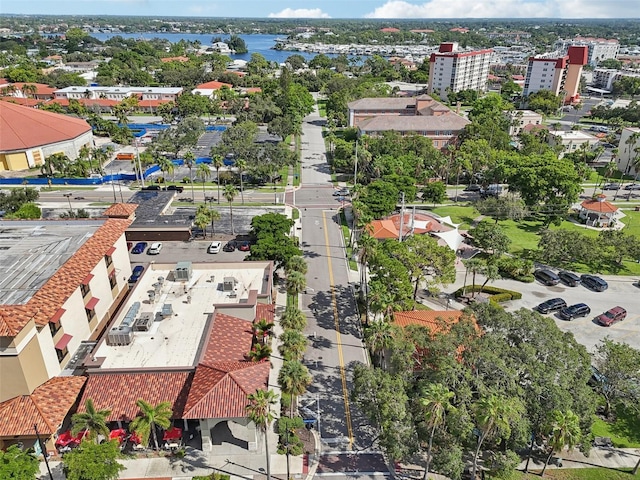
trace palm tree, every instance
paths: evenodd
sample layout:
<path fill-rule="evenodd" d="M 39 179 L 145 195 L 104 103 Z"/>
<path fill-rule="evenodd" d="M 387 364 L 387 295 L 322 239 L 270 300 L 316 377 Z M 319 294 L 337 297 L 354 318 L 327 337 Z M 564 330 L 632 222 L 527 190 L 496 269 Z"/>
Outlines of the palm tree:
<path fill-rule="evenodd" d="M 287 274 L 285 282 L 286 289 L 288 295 L 292 297 L 296 297 L 300 293 L 306 288 L 306 278 L 304 274 L 300 272 L 296 271 L 292 271 Z"/>
<path fill-rule="evenodd" d="M 221 216 L 219 212 L 217 210 L 209 209 L 208 214 L 211 221 L 212 233 L 213 236 L 215 233 L 214 226 L 214 222 L 220 220 Z"/>
<path fill-rule="evenodd" d="M 72 427 L 71 431 L 74 436 L 82 431 L 86 431 L 86 438 L 93 440 L 97 442 L 98 435 L 102 435 L 107 438 L 109 437 L 109 429 L 106 424 L 106 420 L 112 412 L 108 409 L 98 410 L 95 408 L 92 398 L 85 401 L 85 412 L 76 413 L 72 417 Z"/>
<path fill-rule="evenodd" d="M 195 160 L 195 156 L 191 150 L 189 150 L 185 153 L 184 157 L 184 161 L 185 165 L 189 168 L 190 184 L 191 184 L 192 200 L 196 199 L 195 198 L 194 193 L 194 189 L 192 171 Z"/>
<path fill-rule="evenodd" d="M 280 320 L 280 324 L 282 328 L 286 330 L 291 329 L 301 331 L 305 328 L 307 324 L 307 320 L 305 315 L 300 309 L 295 306 L 287 306 L 281 316 Z"/>
<path fill-rule="evenodd" d="M 198 209 L 195 216 L 194 223 L 198 228 L 204 232 L 204 238 L 206 238 L 206 227 L 209 222 L 209 216 L 208 212 L 206 209 L 202 210 Z"/>
<path fill-rule="evenodd" d="M 550 437 L 548 443 L 551 449 L 546 459 L 545 464 L 541 473 L 541 477 L 543 476 L 550 460 L 554 453 L 561 452 L 566 445 L 571 451 L 580 439 L 581 434 L 580 425 L 580 420 L 578 416 L 570 410 L 563 412 L 555 410 L 551 412 Z"/>
<path fill-rule="evenodd" d="M 247 355 L 248 358 L 253 362 L 260 362 L 270 357 L 272 353 L 272 347 L 268 344 L 256 343 Z"/>
<path fill-rule="evenodd" d="M 82 161 L 84 161 L 88 162 L 89 168 L 89 172 L 93 171 L 92 170 L 91 157 L 91 150 L 87 145 L 83 145 L 80 149 L 78 153 L 78 161 L 84 162 Z"/>
<path fill-rule="evenodd" d="M 485 280 L 480 289 L 481 292 L 489 281 L 492 282 L 501 278 L 501 276 L 498 267 L 493 263 L 486 262 L 481 268 L 480 273 L 485 276 Z"/>
<path fill-rule="evenodd" d="M 299 331 L 291 329 L 287 329 L 280 335 L 279 339 L 281 343 L 278 350 L 285 360 L 301 360 L 307 346 L 307 338 Z"/>
<path fill-rule="evenodd" d="M 449 391 L 447 387 L 441 384 L 438 383 L 434 384 L 429 384 L 423 391 L 419 402 L 424 411 L 424 416 L 426 427 L 430 430 L 424 479 L 427 479 L 430 466 L 433 439 L 437 429 L 444 425 L 446 412 L 455 409 L 450 402 L 455 395 L 453 392 Z"/>
<path fill-rule="evenodd" d="M 278 381 L 283 393 L 291 396 L 291 411 L 290 415 L 293 419 L 296 403 L 297 396 L 304 394 L 312 379 L 306 366 L 297 360 L 285 360 L 280 370 L 278 377 Z"/>
<path fill-rule="evenodd" d="M 209 167 L 206 163 L 200 163 L 197 168 L 197 174 L 202 180 L 203 197 L 206 196 L 205 189 L 205 182 L 209 179 L 211 175 L 211 171 Z"/>
<path fill-rule="evenodd" d="M 360 249 L 360 262 L 362 266 L 360 282 L 361 287 L 365 292 L 365 303 L 366 307 L 365 318 L 365 325 L 368 325 L 369 289 L 367 278 L 367 274 L 369 262 L 374 255 L 379 241 L 367 233 L 363 233 L 359 238 L 358 242 Z"/>
<path fill-rule="evenodd" d="M 267 480 L 271 480 L 270 459 L 268 444 L 268 436 L 267 431 L 275 418 L 271 407 L 277 403 L 277 395 L 271 390 L 257 390 L 256 392 L 248 395 L 247 398 L 249 402 L 246 408 L 247 418 L 255 424 L 257 429 L 263 433 L 265 442 Z"/>
<path fill-rule="evenodd" d="M 171 174 L 171 180 L 173 183 L 174 179 L 175 167 L 172 161 L 167 158 L 161 155 L 157 160 L 158 165 L 163 174 Z"/>
<path fill-rule="evenodd" d="M 308 266 L 305 260 L 302 256 L 296 255 L 291 257 L 287 260 L 285 270 L 287 274 L 294 272 L 298 272 L 304 275 L 308 272 Z"/>
<path fill-rule="evenodd" d="M 468 273 L 471 272 L 472 274 L 472 289 L 475 294 L 475 282 L 476 274 L 480 272 L 485 265 L 485 261 L 481 259 L 477 258 L 471 258 L 467 260 L 463 260 L 463 264 L 464 264 L 466 268 L 463 287 L 463 296 L 465 295 L 466 285 L 466 281 Z"/>
<path fill-rule="evenodd" d="M 149 442 L 149 437 L 151 433 L 156 451 L 159 449 L 156 427 L 157 425 L 163 429 L 168 429 L 171 423 L 172 407 L 170 402 L 162 402 L 154 406 L 142 399 L 137 399 L 136 404 L 140 410 L 140 415 L 133 420 L 130 425 L 130 429 L 134 431 L 140 439 L 142 445 L 147 446 Z"/>
<path fill-rule="evenodd" d="M 273 335 L 273 329 L 275 325 L 273 322 L 270 322 L 265 319 L 261 319 L 253 324 L 253 334 L 259 339 L 261 343 L 266 343 L 265 339 Z"/>
<path fill-rule="evenodd" d="M 378 355 L 378 364 L 381 368 L 385 369 L 384 358 L 384 350 L 391 347 L 393 336 L 393 331 L 390 323 L 385 320 L 372 322 L 365 331 L 365 343 L 373 356 Z"/>
<path fill-rule="evenodd" d="M 224 190 L 223 195 L 229 203 L 230 214 L 231 224 L 231 231 L 232 235 L 235 235 L 235 232 L 233 218 L 233 212 L 232 203 L 236 196 L 237 196 L 238 192 L 235 186 L 230 184 L 225 186 Z"/>
<path fill-rule="evenodd" d="M 217 155 L 213 157 L 213 163 L 214 167 L 216 170 L 216 179 L 218 194 L 218 204 L 220 204 L 220 181 L 219 172 L 221 167 L 224 166 L 224 161 L 222 156 L 218 155 Z"/>
<path fill-rule="evenodd" d="M 243 177 L 243 173 L 245 170 L 247 165 L 246 161 L 242 159 L 238 159 L 235 163 L 238 169 L 240 181 L 240 189 L 242 205 L 244 205 L 244 194 Z"/>
<path fill-rule="evenodd" d="M 498 434 L 508 437 L 510 434 L 510 422 L 519 415 L 521 409 L 511 400 L 492 394 L 479 400 L 475 407 L 475 414 L 480 433 L 478 440 L 476 449 L 473 460 L 472 479 L 476 479 L 477 466 L 478 458 L 482 444 L 486 439 Z"/>

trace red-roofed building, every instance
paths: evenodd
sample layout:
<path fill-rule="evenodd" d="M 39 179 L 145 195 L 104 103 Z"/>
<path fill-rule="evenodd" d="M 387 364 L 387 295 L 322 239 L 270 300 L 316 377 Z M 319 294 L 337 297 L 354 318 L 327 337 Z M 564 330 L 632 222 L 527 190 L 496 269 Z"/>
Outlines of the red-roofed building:
<path fill-rule="evenodd" d="M 601 194 L 592 199 L 586 200 L 581 203 L 581 208 L 579 212 L 579 217 L 584 220 L 586 225 L 596 227 L 610 227 L 615 222 L 615 218 L 619 208 L 611 203 L 606 201 L 606 195 Z"/>
<path fill-rule="evenodd" d="M 381 32 L 386 33 L 396 33 L 400 32 L 400 29 L 392 27 L 387 27 L 380 29 Z"/>
<path fill-rule="evenodd" d="M 189 58 L 185 56 L 177 56 L 175 57 L 170 57 L 160 58 L 161 62 L 165 63 L 174 62 L 179 62 L 184 63 L 189 61 Z"/>
<path fill-rule="evenodd" d="M 27 107 L 0 100 L 0 170 L 24 170 L 42 165 L 48 156 L 55 153 L 63 153 L 72 159 L 77 158 L 80 150 L 83 146 L 93 146 L 93 138 L 91 126 L 84 120 L 77 118 Z"/>

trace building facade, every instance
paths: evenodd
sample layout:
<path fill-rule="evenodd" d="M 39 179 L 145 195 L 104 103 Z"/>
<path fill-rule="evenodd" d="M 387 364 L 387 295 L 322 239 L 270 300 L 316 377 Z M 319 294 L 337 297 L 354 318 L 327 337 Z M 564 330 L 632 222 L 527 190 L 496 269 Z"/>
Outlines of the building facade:
<path fill-rule="evenodd" d="M 465 90 L 475 90 L 481 92 L 486 91 L 490 65 L 494 50 L 489 49 L 466 52 L 457 52 L 457 44 L 453 42 L 440 44 L 439 52 L 431 54 L 430 61 L 428 93 L 436 93 L 442 98 L 446 98 L 448 88 L 454 92 Z"/>
<path fill-rule="evenodd" d="M 619 151 L 617 161 L 618 169 L 625 174 L 631 175 L 637 178 L 640 174 L 640 128 L 636 127 L 628 127 L 623 129 L 620 140 L 618 151 Z"/>
<path fill-rule="evenodd" d="M 602 61 L 608 59 L 615 59 L 619 52 L 620 48 L 619 41 L 616 39 L 610 39 L 586 37 L 576 37 L 575 39 L 567 40 L 562 40 L 557 43 L 558 47 L 567 50 L 572 47 L 588 47 L 588 64 L 592 66 L 596 66 Z"/>
<path fill-rule="evenodd" d="M 548 90 L 559 96 L 564 91 L 564 104 L 575 102 L 579 100 L 579 86 L 583 66 L 587 64 L 587 47 L 569 47 L 568 54 L 560 58 L 532 57 L 529 60 L 523 93 L 524 97 L 541 90 Z"/>

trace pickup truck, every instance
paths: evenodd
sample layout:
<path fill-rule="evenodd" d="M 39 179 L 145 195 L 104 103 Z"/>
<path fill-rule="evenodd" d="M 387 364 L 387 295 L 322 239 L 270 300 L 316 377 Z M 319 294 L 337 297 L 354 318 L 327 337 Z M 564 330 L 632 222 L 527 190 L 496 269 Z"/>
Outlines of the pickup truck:
<path fill-rule="evenodd" d="M 166 187 L 167 192 L 168 191 L 175 191 L 179 193 L 182 193 L 184 189 L 184 187 L 182 186 L 174 185 L 170 185 Z"/>

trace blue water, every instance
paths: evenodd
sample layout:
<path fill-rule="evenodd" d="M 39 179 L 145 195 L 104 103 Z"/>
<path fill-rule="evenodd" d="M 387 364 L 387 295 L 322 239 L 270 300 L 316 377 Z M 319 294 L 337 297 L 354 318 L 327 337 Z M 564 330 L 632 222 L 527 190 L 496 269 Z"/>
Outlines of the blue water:
<path fill-rule="evenodd" d="M 278 51 L 271 49 L 275 46 L 277 38 L 283 38 L 282 35 L 256 34 L 249 35 L 239 35 L 245 42 L 249 52 L 244 54 L 239 54 L 229 55 L 233 59 L 250 60 L 252 53 L 258 53 L 262 55 L 269 61 L 274 61 L 278 63 L 282 63 L 291 55 L 298 53 L 308 60 L 312 59 L 317 54 L 304 52 Z M 91 33 L 90 35 L 101 41 L 104 41 L 116 36 L 120 36 L 124 38 L 142 39 L 149 40 L 153 38 L 168 39 L 171 43 L 176 43 L 181 40 L 190 41 L 200 41 L 203 46 L 211 45 L 213 38 L 220 36 L 223 40 L 228 39 L 228 35 L 204 34 L 170 33 L 163 33 L 150 32 L 146 33 Z"/>

